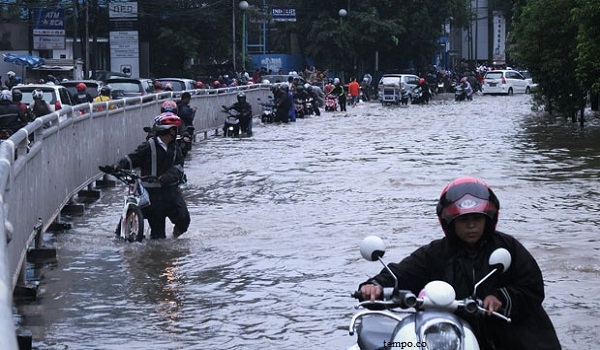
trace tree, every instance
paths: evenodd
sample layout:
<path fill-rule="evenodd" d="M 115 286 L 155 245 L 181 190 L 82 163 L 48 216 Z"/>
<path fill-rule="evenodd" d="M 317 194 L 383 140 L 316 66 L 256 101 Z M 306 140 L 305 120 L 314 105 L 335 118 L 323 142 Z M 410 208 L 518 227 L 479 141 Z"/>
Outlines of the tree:
<path fill-rule="evenodd" d="M 596 94 L 600 93 L 600 41 L 597 39 L 600 38 L 600 3 L 596 0 L 577 0 L 578 6 L 573 11 L 573 20 L 578 26 L 577 40 L 576 73 L 577 78 L 584 90 L 589 90 Z"/>
<path fill-rule="evenodd" d="M 541 91 L 535 95 L 536 101 L 551 113 L 555 111 L 574 117 L 576 112 L 583 108 L 584 98 L 584 93 L 576 78 L 576 42 L 578 27 L 574 22 L 570 14 L 575 5 L 572 0 L 529 0 L 522 10 L 519 20 L 515 25 L 515 33 L 511 40 L 514 45 L 511 52 L 515 60 L 527 67 L 538 82 Z"/>

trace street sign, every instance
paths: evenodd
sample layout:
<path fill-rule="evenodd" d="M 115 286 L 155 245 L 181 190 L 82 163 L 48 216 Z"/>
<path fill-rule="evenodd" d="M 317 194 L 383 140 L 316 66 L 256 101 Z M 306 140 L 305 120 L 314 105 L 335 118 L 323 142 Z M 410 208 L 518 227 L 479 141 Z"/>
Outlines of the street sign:
<path fill-rule="evenodd" d="M 115 19 L 136 18 L 137 20 L 138 14 L 138 6 L 137 2 L 111 2 L 109 5 L 109 19 Z"/>

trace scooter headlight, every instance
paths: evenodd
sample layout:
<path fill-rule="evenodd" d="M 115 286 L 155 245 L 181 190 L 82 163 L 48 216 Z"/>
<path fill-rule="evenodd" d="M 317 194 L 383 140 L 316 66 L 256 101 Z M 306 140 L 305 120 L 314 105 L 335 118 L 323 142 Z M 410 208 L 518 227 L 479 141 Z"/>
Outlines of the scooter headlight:
<path fill-rule="evenodd" d="M 458 350 L 462 349 L 462 338 L 460 329 L 453 323 L 441 322 L 442 323 L 437 323 L 426 326 L 423 332 L 423 338 L 427 344 L 426 349 L 452 350 Z"/>

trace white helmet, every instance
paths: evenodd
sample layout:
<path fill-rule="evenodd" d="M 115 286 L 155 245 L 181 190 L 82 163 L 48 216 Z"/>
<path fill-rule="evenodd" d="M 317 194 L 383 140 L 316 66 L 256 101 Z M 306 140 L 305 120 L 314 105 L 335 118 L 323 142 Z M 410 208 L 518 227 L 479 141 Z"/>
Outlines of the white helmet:
<path fill-rule="evenodd" d="M 0 101 L 12 101 L 12 95 L 10 90 L 5 89 L 5 90 L 0 91 Z"/>
<path fill-rule="evenodd" d="M 8 71 L 10 72 L 7 72 L 7 76 L 10 78 L 16 76 L 16 73 L 12 71 Z"/>
<path fill-rule="evenodd" d="M 265 79 L 261 82 L 264 84 L 270 84 L 270 81 L 267 79 Z"/>
<path fill-rule="evenodd" d="M 309 89 L 307 88 L 311 86 L 309 83 L 305 83 L 304 86 L 305 89 Z"/>
<path fill-rule="evenodd" d="M 35 89 L 32 93 L 33 100 L 34 99 L 42 99 L 44 95 L 42 90 L 40 89 Z"/>
<path fill-rule="evenodd" d="M 339 84 L 340 83 L 340 79 L 338 78 L 334 78 L 334 84 Z"/>

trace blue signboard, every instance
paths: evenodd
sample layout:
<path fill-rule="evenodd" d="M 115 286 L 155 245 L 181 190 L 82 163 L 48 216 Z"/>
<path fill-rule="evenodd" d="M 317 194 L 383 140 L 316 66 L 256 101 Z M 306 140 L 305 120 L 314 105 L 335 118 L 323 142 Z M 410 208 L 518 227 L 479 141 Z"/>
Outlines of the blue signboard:
<path fill-rule="evenodd" d="M 294 7 L 272 7 L 271 12 L 272 16 L 272 20 L 275 22 L 296 22 L 296 8 Z"/>
<path fill-rule="evenodd" d="M 35 8 L 33 11 L 33 35 L 50 35 L 65 36 L 65 18 L 64 9 L 50 9 Z"/>

